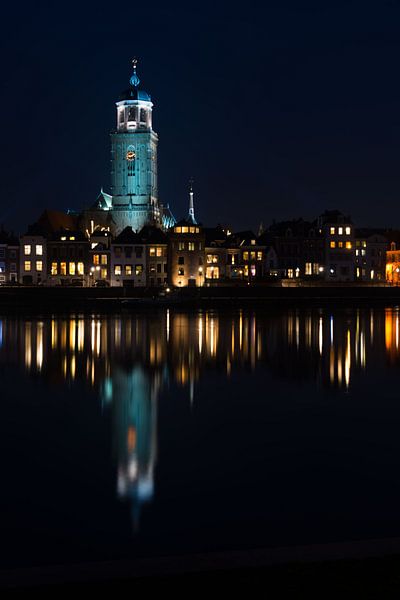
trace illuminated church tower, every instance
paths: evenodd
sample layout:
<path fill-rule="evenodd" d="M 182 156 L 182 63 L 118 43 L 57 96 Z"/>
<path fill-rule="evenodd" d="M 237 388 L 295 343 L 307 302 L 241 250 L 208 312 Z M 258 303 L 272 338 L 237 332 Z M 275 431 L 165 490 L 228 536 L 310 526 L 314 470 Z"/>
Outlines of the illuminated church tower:
<path fill-rule="evenodd" d="M 113 233 L 118 234 L 127 226 L 131 226 L 137 232 L 145 225 L 155 225 L 166 229 L 174 224 L 175 220 L 168 207 L 161 206 L 158 199 L 157 172 L 157 156 L 158 136 L 152 127 L 152 113 L 153 105 L 150 95 L 139 87 L 140 80 L 136 72 L 137 59 L 134 59 L 129 88 L 122 93 L 116 103 L 116 129 L 111 132 L 111 194 L 106 193 L 102 190 L 93 207 L 84 213 L 86 225 L 91 234 L 95 227 L 110 227 Z"/>

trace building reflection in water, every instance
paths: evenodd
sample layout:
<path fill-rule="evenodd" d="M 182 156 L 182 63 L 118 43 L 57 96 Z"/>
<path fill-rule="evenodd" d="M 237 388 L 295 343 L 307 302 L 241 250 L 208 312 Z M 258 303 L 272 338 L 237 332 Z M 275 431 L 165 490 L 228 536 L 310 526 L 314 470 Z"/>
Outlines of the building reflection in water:
<path fill-rule="evenodd" d="M 318 385 L 345 391 L 350 390 L 353 375 L 366 369 L 369 361 L 387 360 L 389 364 L 399 361 L 400 350 L 399 311 L 397 307 L 384 310 L 356 309 L 333 314 L 325 310 L 287 310 L 271 314 L 244 310 L 220 313 L 211 311 L 183 312 L 168 310 L 150 314 L 102 316 L 73 315 L 48 319 L 27 320 L 8 318 L 0 319 L 0 360 L 3 365 L 9 363 L 23 365 L 27 372 L 45 377 L 51 383 L 61 385 L 79 380 L 97 391 L 104 410 L 111 412 L 114 426 L 114 452 L 116 464 L 116 490 L 119 497 L 130 499 L 134 524 L 138 524 L 142 505 L 152 499 L 154 491 L 154 476 L 157 454 L 157 403 L 160 392 L 169 381 L 187 390 L 188 403 L 195 402 L 196 383 L 205 371 L 214 370 L 229 379 L 235 371 L 265 368 L 283 379 L 316 381 Z"/>

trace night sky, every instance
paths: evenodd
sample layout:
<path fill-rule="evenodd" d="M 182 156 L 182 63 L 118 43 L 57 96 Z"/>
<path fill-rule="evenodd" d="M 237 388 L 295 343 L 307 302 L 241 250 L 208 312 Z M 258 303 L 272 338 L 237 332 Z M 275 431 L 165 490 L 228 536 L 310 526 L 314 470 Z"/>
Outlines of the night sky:
<path fill-rule="evenodd" d="M 132 56 L 137 56 L 141 87 L 150 93 L 154 102 L 153 125 L 159 136 L 159 200 L 169 203 L 177 219 L 187 214 L 187 189 L 190 176 L 195 180 L 196 217 L 205 224 L 226 223 L 237 229 L 257 228 L 261 220 L 267 226 L 273 219 L 310 218 L 327 209 L 338 208 L 351 214 L 358 225 L 400 226 L 398 200 L 400 193 L 400 1 L 283 1 L 264 3 L 247 1 L 237 6 L 229 2 L 176 3 L 172 2 L 124 3 L 10 3 L 3 11 L 1 40 L 2 69 L 1 118 L 2 141 L 0 222 L 20 233 L 46 209 L 80 209 L 93 203 L 102 185 L 108 191 L 110 159 L 109 134 L 115 123 L 114 103 L 120 92 L 128 86 Z"/>

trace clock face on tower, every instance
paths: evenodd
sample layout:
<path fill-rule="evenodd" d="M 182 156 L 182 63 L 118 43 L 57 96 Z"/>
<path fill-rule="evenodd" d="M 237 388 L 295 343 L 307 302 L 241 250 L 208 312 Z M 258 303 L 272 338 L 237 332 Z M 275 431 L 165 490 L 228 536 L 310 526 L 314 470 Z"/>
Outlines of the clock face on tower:
<path fill-rule="evenodd" d="M 126 160 L 130 161 L 134 161 L 136 157 L 136 155 L 134 151 L 127 151 L 126 156 Z"/>

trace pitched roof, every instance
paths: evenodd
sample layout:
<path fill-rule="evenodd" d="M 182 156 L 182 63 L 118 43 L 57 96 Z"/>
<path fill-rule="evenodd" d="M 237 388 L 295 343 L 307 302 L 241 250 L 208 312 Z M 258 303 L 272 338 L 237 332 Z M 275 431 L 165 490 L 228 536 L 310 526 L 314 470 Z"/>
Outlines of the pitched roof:
<path fill-rule="evenodd" d="M 138 234 L 133 231 L 131 226 L 126 226 L 118 236 L 114 239 L 113 244 L 139 244 L 143 243 L 141 238 L 139 234 Z"/>
<path fill-rule="evenodd" d="M 145 225 L 139 232 L 138 234 L 144 243 L 167 244 L 167 236 L 160 228 L 153 225 Z"/>

